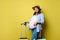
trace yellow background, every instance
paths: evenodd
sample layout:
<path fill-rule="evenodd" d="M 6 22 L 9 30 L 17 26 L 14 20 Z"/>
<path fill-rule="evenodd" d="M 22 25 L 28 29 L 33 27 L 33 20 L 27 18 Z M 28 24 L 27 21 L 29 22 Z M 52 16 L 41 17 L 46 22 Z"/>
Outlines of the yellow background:
<path fill-rule="evenodd" d="M 44 13 L 45 17 L 45 24 L 46 30 L 45 28 L 43 35 L 44 33 L 44 38 L 45 36 L 47 40 L 60 40 L 60 0 L 0 0 L 0 40 L 20 40 L 18 39 L 20 36 L 20 23 L 24 22 L 25 21 L 29 20 L 29 19 L 33 13 L 32 7 L 35 5 L 37 5 L 37 4 L 41 6 L 42 12 Z M 31 36 L 31 33 L 30 34 Z M 28 37 L 29 37 L 29 36 L 28 35 Z"/>

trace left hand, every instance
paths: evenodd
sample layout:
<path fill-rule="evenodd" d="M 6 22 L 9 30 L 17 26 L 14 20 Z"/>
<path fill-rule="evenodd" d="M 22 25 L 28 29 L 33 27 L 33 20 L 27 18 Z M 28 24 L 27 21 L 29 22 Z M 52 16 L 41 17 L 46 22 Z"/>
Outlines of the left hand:
<path fill-rule="evenodd" d="M 34 22 L 34 26 L 36 26 L 37 22 Z"/>

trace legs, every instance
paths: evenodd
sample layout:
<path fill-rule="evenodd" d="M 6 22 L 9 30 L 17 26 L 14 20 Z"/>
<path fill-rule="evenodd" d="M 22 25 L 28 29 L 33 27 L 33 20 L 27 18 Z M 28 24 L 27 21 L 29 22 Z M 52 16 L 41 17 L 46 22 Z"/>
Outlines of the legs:
<path fill-rule="evenodd" d="M 36 28 L 35 28 L 33 29 L 32 30 L 32 36 L 31 40 L 36 39 L 34 40 L 41 38 L 41 31 L 39 32 L 38 33 Z"/>
<path fill-rule="evenodd" d="M 40 39 L 41 37 L 41 31 L 39 32 L 37 32 L 37 39 Z"/>
<path fill-rule="evenodd" d="M 31 40 L 36 39 L 37 39 L 37 32 L 36 28 L 34 29 L 32 29 L 32 36 Z"/>
<path fill-rule="evenodd" d="M 39 37 L 39 32 L 37 32 L 37 40 Z"/>

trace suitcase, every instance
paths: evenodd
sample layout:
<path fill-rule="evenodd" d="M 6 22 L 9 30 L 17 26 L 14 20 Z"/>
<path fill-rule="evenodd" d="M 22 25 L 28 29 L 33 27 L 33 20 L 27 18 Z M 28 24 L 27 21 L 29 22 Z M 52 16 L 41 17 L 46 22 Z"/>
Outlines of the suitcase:
<path fill-rule="evenodd" d="M 27 34 L 26 25 L 25 23 L 24 25 L 20 25 L 20 39 L 18 40 L 28 40 Z"/>

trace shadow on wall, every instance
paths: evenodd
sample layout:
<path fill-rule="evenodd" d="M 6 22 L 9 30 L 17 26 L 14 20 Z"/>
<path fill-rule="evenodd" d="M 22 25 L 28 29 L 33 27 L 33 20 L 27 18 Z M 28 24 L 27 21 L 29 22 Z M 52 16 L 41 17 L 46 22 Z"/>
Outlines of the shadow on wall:
<path fill-rule="evenodd" d="M 47 30 L 47 24 L 46 19 L 44 14 L 44 24 L 42 24 L 43 31 L 42 29 L 41 36 L 44 38 L 46 38 L 45 34 Z M 45 15 L 46 11 L 47 10 L 45 10 L 41 12 L 43 12 Z"/>
<path fill-rule="evenodd" d="M 47 38 L 45 36 L 45 33 L 47 29 L 46 24 L 46 20 L 44 24 L 42 24 L 43 31 L 42 29 L 41 34 L 42 39 L 43 38 Z"/>

